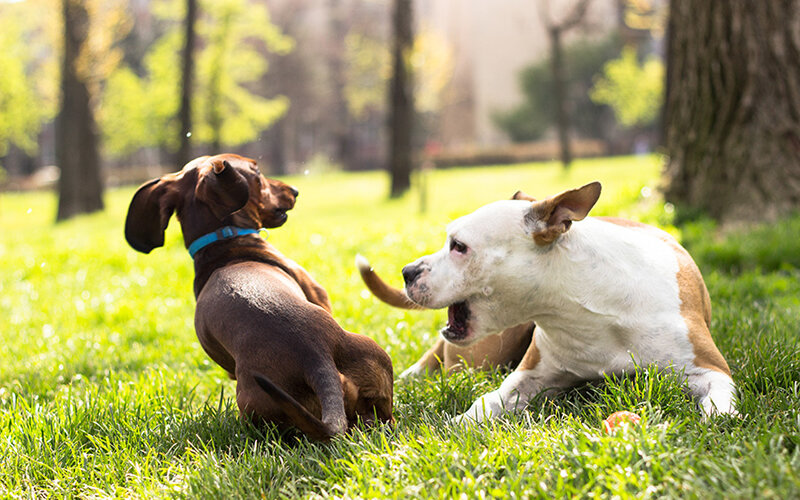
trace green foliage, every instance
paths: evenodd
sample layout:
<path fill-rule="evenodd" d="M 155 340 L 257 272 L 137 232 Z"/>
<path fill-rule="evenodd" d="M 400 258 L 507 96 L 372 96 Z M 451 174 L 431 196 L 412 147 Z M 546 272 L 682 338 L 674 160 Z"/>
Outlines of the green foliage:
<path fill-rule="evenodd" d="M 638 62 L 635 49 L 626 46 L 619 58 L 606 63 L 602 76 L 596 79 L 595 84 L 590 93 L 591 98 L 595 103 L 608 105 L 614 111 L 617 121 L 626 128 L 649 125 L 654 122 L 660 110 L 663 97 L 664 65 L 659 58 L 652 56 L 641 64 Z"/>
<path fill-rule="evenodd" d="M 712 332 L 739 386 L 741 418 L 718 418 L 703 422 L 677 375 L 645 367 L 638 375 L 584 385 L 554 398 L 534 401 L 525 412 L 472 428 L 453 427 L 447 420 L 481 393 L 498 386 L 507 372 L 466 372 L 395 383 L 395 428 L 361 429 L 322 446 L 266 426 L 257 428 L 240 419 L 235 404 L 235 384 L 201 350 L 193 329 L 192 266 L 175 220 L 167 230 L 165 246 L 145 255 L 129 249 L 121 233 L 132 188 L 109 191 L 107 211 L 52 225 L 53 193 L 5 194 L 0 199 L 0 318 L 4 318 L 0 332 L 0 497 L 272 498 L 339 497 L 347 498 L 478 497 L 530 498 L 639 497 L 694 498 L 796 498 L 800 492 L 800 351 L 796 319 L 800 314 L 800 277 L 796 264 L 773 271 L 746 270 L 734 275 L 706 258 L 699 244 L 716 236 L 682 228 L 704 271 L 714 307 Z M 399 286 L 401 265 L 442 246 L 445 223 L 487 202 L 508 197 L 519 188 L 539 197 L 599 178 L 605 188 L 594 214 L 630 216 L 651 221 L 669 220 L 657 195 L 643 196 L 643 188 L 657 183 L 661 163 L 654 157 L 579 160 L 567 174 L 555 163 L 429 172 L 429 211 L 416 214 L 416 195 L 386 201 L 384 174 L 311 173 L 286 179 L 302 192 L 286 226 L 269 231 L 270 241 L 309 270 L 331 293 L 335 317 L 345 329 L 369 335 L 387 349 L 399 374 L 430 346 L 446 316 L 443 311 L 401 311 L 380 303 L 365 291 L 352 262 L 357 251 L 366 255 L 387 280 Z M 626 409 L 643 415 L 644 426 L 614 435 L 603 434 L 600 421 L 611 412 Z M 777 232 L 794 240 L 796 221 Z"/>
<path fill-rule="evenodd" d="M 356 32 L 350 32 L 345 39 L 345 51 L 344 55 L 346 78 L 344 93 L 350 113 L 357 118 L 363 117 L 367 112 L 383 109 L 386 105 L 386 94 L 392 69 L 389 48 L 385 41 Z M 409 69 L 413 72 L 415 108 L 419 113 L 435 113 L 442 108 L 442 92 L 451 79 L 453 72 L 453 57 L 452 50 L 447 41 L 433 31 L 422 29 L 415 37 L 413 49 L 408 58 Z"/>
<path fill-rule="evenodd" d="M 285 113 L 290 103 L 283 97 L 265 98 L 255 91 L 267 69 L 265 52 L 284 54 L 293 49 L 293 41 L 272 24 L 266 6 L 240 0 L 201 2 L 201 16 L 197 24 L 199 43 L 195 53 L 196 69 L 193 104 L 194 140 L 204 143 L 218 141 L 227 146 L 234 146 L 257 139 L 259 133 Z M 155 42 L 144 60 L 144 76 L 138 76 L 128 67 L 120 67 L 111 74 L 107 83 L 99 116 L 108 153 L 124 155 L 143 147 L 161 146 L 173 151 L 179 146 L 177 115 L 180 98 L 180 55 L 184 43 L 181 23 L 184 15 L 182 2 L 162 1 L 154 3 L 154 12 L 169 25 L 168 32 Z"/>
<path fill-rule="evenodd" d="M 253 4 L 244 0 L 226 0 L 202 2 L 202 11 L 206 14 L 198 21 L 198 34 L 208 42 L 206 49 L 199 55 L 197 67 L 198 83 L 194 101 L 196 112 L 196 139 L 202 142 L 217 142 L 232 146 L 255 140 L 259 133 L 284 114 L 290 105 L 285 97 L 265 98 L 252 91 L 252 86 L 258 82 L 267 70 L 267 62 L 262 52 L 267 51 L 284 54 L 293 48 L 293 40 L 286 36 L 271 22 L 266 7 L 261 4 Z"/>
<path fill-rule="evenodd" d="M 581 119 L 573 119 L 572 125 L 579 134 L 585 137 L 606 137 L 608 125 L 607 109 L 591 100 L 588 94 L 594 76 L 602 70 L 604 64 L 616 56 L 619 44 L 618 38 L 614 35 L 600 40 L 582 40 L 567 46 L 564 53 L 568 91 L 567 97 L 572 115 Z M 552 72 L 549 58 L 521 70 L 519 77 L 520 87 L 524 95 L 524 102 L 515 108 L 494 114 L 494 122 L 515 142 L 538 140 L 555 122 L 555 105 L 553 97 L 553 85 Z"/>
<path fill-rule="evenodd" d="M 0 67 L 4 68 L 0 73 L 0 157 L 7 153 L 9 144 L 14 144 L 32 154 L 36 149 L 36 136 L 39 131 L 42 120 L 41 108 L 37 106 L 34 89 L 25 70 L 24 63 L 14 49 L 14 45 L 22 45 L 18 34 L 0 31 Z"/>
<path fill-rule="evenodd" d="M 344 55 L 347 79 L 344 88 L 344 96 L 346 100 L 349 112 L 356 118 L 360 118 L 370 111 L 381 109 L 385 106 L 387 83 L 391 75 L 391 64 L 389 52 L 384 44 L 374 38 L 358 33 L 352 32 L 347 34 L 344 43 L 345 51 Z"/>
<path fill-rule="evenodd" d="M 105 147 L 108 152 L 115 155 L 124 155 L 135 151 L 140 148 L 163 146 L 170 150 L 175 150 L 178 145 L 178 126 L 176 117 L 180 98 L 179 94 L 180 72 L 177 57 L 182 43 L 180 33 L 174 31 L 157 40 L 144 60 L 145 76 L 140 78 L 127 66 L 118 67 L 110 76 L 107 82 L 98 118 L 102 126 Z"/>
<path fill-rule="evenodd" d="M 47 27 L 48 16 L 34 15 L 34 9 L 43 7 L 36 2 L 31 2 L 32 6 L 25 3 L 0 4 L 0 97 L 0 157 L 4 156 L 12 144 L 32 155 L 38 150 L 37 137 L 42 125 L 55 115 L 56 105 L 54 92 L 55 82 L 48 86 L 44 79 L 52 76 L 52 58 L 44 56 L 52 51 L 45 50 L 42 44 L 46 38 L 42 33 Z"/>

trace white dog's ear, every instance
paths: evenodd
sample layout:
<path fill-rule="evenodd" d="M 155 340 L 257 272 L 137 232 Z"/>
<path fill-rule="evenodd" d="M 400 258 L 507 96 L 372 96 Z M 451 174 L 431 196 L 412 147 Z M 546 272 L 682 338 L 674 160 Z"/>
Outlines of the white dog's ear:
<path fill-rule="evenodd" d="M 536 201 L 537 200 L 533 197 L 520 190 L 519 190 L 511 197 L 511 200 L 513 200 Z"/>
<path fill-rule="evenodd" d="M 530 229 L 535 242 L 539 245 L 546 245 L 552 243 L 560 235 L 564 233 L 570 228 L 572 221 L 579 221 L 585 218 L 600 196 L 602 185 L 598 182 L 593 182 L 582 187 L 566 191 L 552 197 L 539 201 L 532 202 L 531 207 L 525 218 L 526 224 Z"/>

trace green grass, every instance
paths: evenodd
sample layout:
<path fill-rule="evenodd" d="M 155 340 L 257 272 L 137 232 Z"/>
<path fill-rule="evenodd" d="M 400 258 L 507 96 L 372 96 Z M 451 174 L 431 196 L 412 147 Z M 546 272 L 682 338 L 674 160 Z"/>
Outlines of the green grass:
<path fill-rule="evenodd" d="M 270 241 L 309 270 L 331 293 L 336 318 L 345 328 L 371 336 L 389 351 L 397 373 L 411 364 L 433 342 L 445 316 L 441 311 L 399 311 L 379 303 L 365 292 L 352 261 L 357 252 L 365 254 L 390 282 L 400 285 L 400 266 L 443 245 L 445 223 L 485 203 L 509 196 L 518 189 L 540 197 L 596 179 L 605 186 L 594 215 L 623 215 L 659 225 L 684 238 L 704 271 L 714 307 L 712 334 L 730 364 L 740 389 L 742 417 L 702 421 L 677 378 L 646 368 L 636 377 L 583 386 L 553 399 L 535 401 L 525 412 L 473 429 L 452 428 L 445 421 L 466 408 L 476 396 L 499 385 L 505 372 L 465 372 L 446 378 L 439 376 L 394 385 L 396 427 L 361 430 L 327 444 L 308 443 L 268 428 L 257 428 L 239 420 L 233 399 L 234 383 L 202 352 L 193 330 L 192 264 L 173 219 L 164 246 L 145 256 L 128 248 L 121 230 L 133 187 L 107 193 L 107 211 L 54 226 L 55 200 L 50 193 L 0 194 L 0 457 L 0 497 L 189 497 L 193 498 L 330 497 L 602 497 L 787 498 L 800 496 L 800 351 L 797 319 L 800 315 L 797 216 L 776 227 L 724 234 L 708 222 L 671 228 L 671 210 L 643 186 L 655 193 L 660 165 L 656 157 L 582 160 L 566 175 L 554 163 L 437 171 L 428 174 L 428 211 L 421 215 L 417 193 L 389 202 L 384 173 L 328 173 L 287 179 L 302 192 L 286 226 L 270 231 Z M 600 421 L 611 412 L 624 409 L 643 414 L 644 426 L 612 437 L 602 434 Z"/>

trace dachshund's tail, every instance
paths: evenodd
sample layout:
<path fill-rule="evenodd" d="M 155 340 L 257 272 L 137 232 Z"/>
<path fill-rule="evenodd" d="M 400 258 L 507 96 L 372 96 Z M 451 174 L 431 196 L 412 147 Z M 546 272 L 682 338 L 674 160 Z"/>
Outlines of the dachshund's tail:
<path fill-rule="evenodd" d="M 336 434 L 323 422 L 318 418 L 312 414 L 295 399 L 263 375 L 256 373 L 254 377 L 259 386 L 278 404 L 294 426 L 301 430 L 305 435 L 312 439 L 320 441 L 328 441 Z"/>
<path fill-rule="evenodd" d="M 426 309 L 413 301 L 406 295 L 404 290 L 392 287 L 382 280 L 372 268 L 368 260 L 360 254 L 356 256 L 355 261 L 363 281 L 375 297 L 384 302 L 395 307 L 405 309 Z"/>

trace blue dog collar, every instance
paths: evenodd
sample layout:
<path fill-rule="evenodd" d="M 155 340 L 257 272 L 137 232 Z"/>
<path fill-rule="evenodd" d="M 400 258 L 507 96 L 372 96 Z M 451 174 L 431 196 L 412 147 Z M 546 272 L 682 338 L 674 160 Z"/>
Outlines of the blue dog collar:
<path fill-rule="evenodd" d="M 240 236 L 249 234 L 260 233 L 259 229 L 242 228 L 231 226 L 225 226 L 215 231 L 207 234 L 206 234 L 198 238 L 191 243 L 188 248 L 191 257 L 194 258 L 197 252 L 209 245 L 215 242 Z"/>

